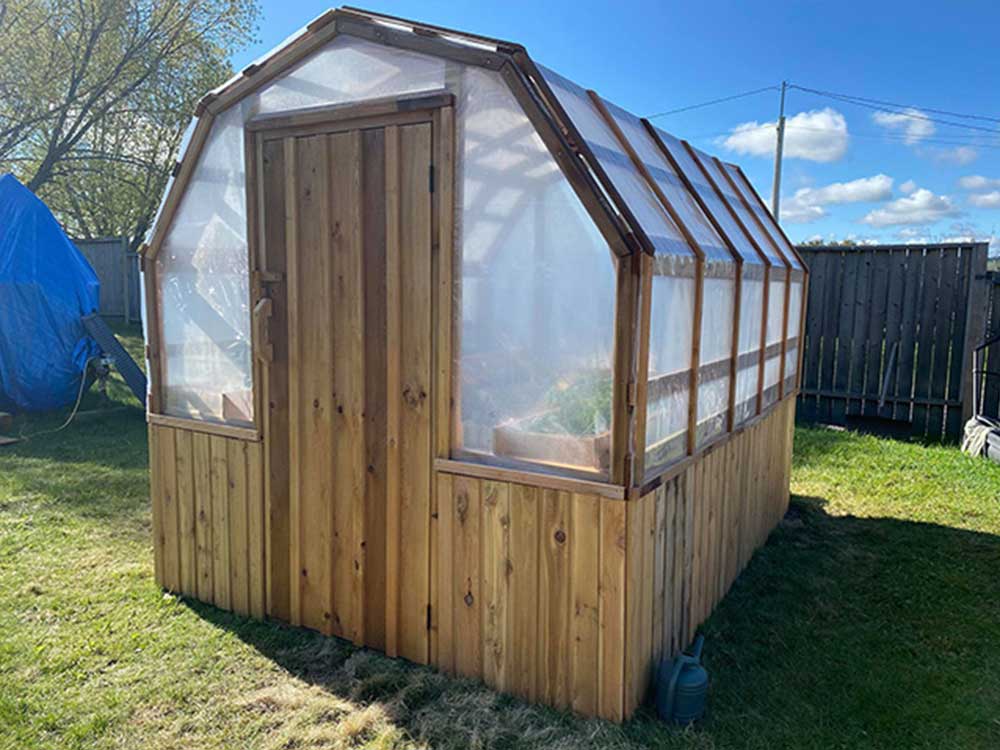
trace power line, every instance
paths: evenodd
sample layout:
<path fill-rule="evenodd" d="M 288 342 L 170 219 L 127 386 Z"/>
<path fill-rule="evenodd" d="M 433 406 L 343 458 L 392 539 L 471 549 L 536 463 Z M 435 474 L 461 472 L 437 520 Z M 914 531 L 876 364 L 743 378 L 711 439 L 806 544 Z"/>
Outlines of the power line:
<path fill-rule="evenodd" d="M 888 112 L 892 114 L 896 114 L 913 119 L 931 122 L 948 126 L 996 134 L 1000 133 L 999 129 L 940 119 L 924 115 L 918 112 L 895 110 L 888 110 L 883 106 L 874 105 L 859 97 L 812 89 L 794 84 L 790 84 L 790 87 L 805 92 L 810 93 L 879 112 Z M 909 105 L 893 105 L 897 106 L 904 106 L 912 110 L 920 109 Z M 975 117 L 985 119 L 984 115 Z"/>
<path fill-rule="evenodd" d="M 778 91 L 780 87 L 775 85 L 765 87 L 699 103 L 646 116 L 646 119 L 652 119 L 721 103 L 769 91 Z"/>
<path fill-rule="evenodd" d="M 899 109 L 914 109 L 946 116 L 1000 123 L 1000 117 L 995 117 L 976 114 L 968 114 L 914 105 L 908 105 L 836 92 L 828 92 L 800 86 L 793 84 L 788 84 L 794 88 L 823 96 L 830 96 L 878 105 L 885 107 L 893 107 Z"/>

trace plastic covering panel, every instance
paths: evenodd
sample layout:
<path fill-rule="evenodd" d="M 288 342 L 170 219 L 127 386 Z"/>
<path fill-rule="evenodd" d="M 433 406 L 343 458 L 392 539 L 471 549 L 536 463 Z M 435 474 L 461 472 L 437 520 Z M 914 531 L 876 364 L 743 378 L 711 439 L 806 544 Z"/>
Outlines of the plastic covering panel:
<path fill-rule="evenodd" d="M 611 251 L 499 75 L 471 67 L 465 70 L 458 104 L 460 193 L 461 320 L 457 366 L 461 415 L 460 448 L 504 457 L 608 473 L 616 274 Z"/>
<path fill-rule="evenodd" d="M 550 70 L 539 66 L 546 81 L 615 187 L 653 244 L 656 252 L 666 254 L 689 255 L 693 253 L 657 198 L 628 156 L 584 89 Z"/>
<path fill-rule="evenodd" d="M 774 244 L 780 248 L 788 264 L 793 268 L 802 270 L 803 266 L 799 261 L 792 247 L 778 227 L 773 216 L 765 207 L 752 187 L 738 168 L 731 164 L 726 164 L 726 169 L 742 195 L 750 206 Z"/>
<path fill-rule="evenodd" d="M 778 348 L 766 358 L 764 372 L 765 406 L 776 401 L 776 389 L 773 393 L 771 389 L 779 383 L 780 378 L 781 354 L 779 346 L 783 339 L 784 306 L 786 283 L 784 278 L 776 279 L 772 278 L 769 283 L 769 291 L 766 340 L 768 348 Z"/>
<path fill-rule="evenodd" d="M 732 355 L 735 278 L 715 276 L 720 270 L 731 270 L 732 263 L 722 264 L 724 269 L 718 269 L 717 264 L 707 263 L 704 281 L 704 312 L 702 317 L 697 412 L 698 430 L 696 443 L 701 445 L 724 432 L 728 426 L 726 420 L 729 404 L 730 367 Z"/>
<path fill-rule="evenodd" d="M 165 412 L 169 415 L 240 424 L 253 422 L 248 253 L 247 246 L 243 125 L 255 115 L 441 89 L 445 87 L 445 63 L 440 59 L 375 44 L 342 35 L 280 77 L 217 117 L 157 260 L 164 353 Z"/>
<path fill-rule="evenodd" d="M 756 244 L 772 264 L 784 267 L 784 262 L 766 232 L 762 229 L 752 213 L 745 205 L 740 195 L 735 191 L 714 159 L 709 155 L 699 150 L 695 150 L 698 160 L 705 168 Z"/>
<path fill-rule="evenodd" d="M 721 238 L 679 176 L 671 163 L 661 150 L 638 117 L 605 100 L 605 105 L 625 137 L 643 164 L 704 253 L 706 257 L 720 261 L 732 261 L 732 256 Z"/>
<path fill-rule="evenodd" d="M 679 139 L 657 127 L 657 134 L 671 156 L 717 223 L 746 263 L 759 264 L 763 265 L 764 261 L 752 246 L 746 234 L 733 217 L 725 203 L 712 186 L 702 169 Z"/>
<path fill-rule="evenodd" d="M 238 105 L 216 119 L 156 261 L 160 294 L 163 358 L 164 410 L 169 415 L 243 424 L 252 422 L 249 284 L 243 156 L 243 111 Z"/>
<path fill-rule="evenodd" d="M 787 347 L 785 368 L 786 390 L 794 386 L 799 360 L 798 351 L 800 330 L 803 283 L 803 279 L 792 277 L 789 293 L 788 323 L 786 331 L 786 337 L 789 343 Z"/>
<path fill-rule="evenodd" d="M 648 473 L 685 455 L 688 420 L 694 303 L 694 260 L 661 256 L 654 259 L 652 279 L 646 427 L 646 469 Z"/>
<path fill-rule="evenodd" d="M 735 424 L 741 424 L 756 413 L 756 401 L 759 379 L 760 345 L 763 321 L 763 299 L 764 283 L 762 278 L 753 278 L 748 271 L 748 266 L 744 266 L 741 288 L 741 309 L 739 339 L 740 364 L 737 371 Z"/>

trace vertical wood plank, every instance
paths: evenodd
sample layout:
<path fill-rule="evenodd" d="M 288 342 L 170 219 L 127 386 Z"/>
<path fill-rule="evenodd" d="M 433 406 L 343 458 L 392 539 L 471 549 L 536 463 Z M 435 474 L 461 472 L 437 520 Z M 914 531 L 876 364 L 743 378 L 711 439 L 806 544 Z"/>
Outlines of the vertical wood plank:
<path fill-rule="evenodd" d="M 251 615 L 258 618 L 263 618 L 265 613 L 266 599 L 265 544 L 264 528 L 265 514 L 263 489 L 263 449 L 259 442 L 245 443 L 246 453 L 247 533 L 248 539 L 248 607 Z"/>
<path fill-rule="evenodd" d="M 931 372 L 935 340 L 935 331 L 938 323 L 939 295 L 942 273 L 942 251 L 938 248 L 927 249 L 923 261 L 924 279 L 916 348 L 916 360 L 914 384 L 914 395 L 918 398 L 928 398 L 931 394 Z M 915 403 L 913 407 L 913 433 L 920 438 L 928 434 L 927 422 L 928 410 L 927 405 Z"/>
<path fill-rule="evenodd" d="M 667 529 L 670 522 L 668 515 L 674 508 L 667 508 L 667 490 L 671 482 L 656 489 L 653 494 L 654 520 L 655 535 L 653 544 L 654 552 L 652 585 L 653 627 L 652 659 L 654 664 L 658 664 L 663 654 L 663 635 L 666 626 L 665 622 L 670 616 L 666 606 L 667 592 L 668 588 L 666 559 L 667 547 Z"/>
<path fill-rule="evenodd" d="M 626 502 L 602 500 L 600 506 L 600 556 L 599 615 L 600 626 L 599 671 L 600 686 L 598 714 L 603 718 L 615 721 L 624 719 L 625 663 L 626 633 L 625 627 L 626 579 Z"/>
<path fill-rule="evenodd" d="M 335 626 L 332 596 L 333 555 L 337 546 L 332 538 L 334 498 L 333 458 L 334 454 L 333 418 L 335 403 L 330 371 L 340 367 L 334 356 L 331 326 L 341 324 L 333 319 L 333 273 L 330 243 L 332 233 L 329 190 L 329 143 L 324 135 L 296 139 L 295 250 L 289 262 L 290 323 L 294 346 L 290 346 L 290 412 L 292 421 L 291 454 L 299 462 L 292 472 L 292 503 L 298 506 L 299 558 L 299 604 L 301 624 L 332 634 Z"/>
<path fill-rule="evenodd" d="M 284 234 L 287 270 L 286 284 L 288 333 L 287 351 L 288 427 L 287 456 L 299 456 L 302 440 L 303 398 L 302 381 L 303 353 L 303 323 L 307 318 L 302 308 L 302 278 L 309 268 L 302 268 L 298 234 L 299 212 L 298 199 L 301 189 L 298 162 L 298 149 L 294 139 L 288 137 L 282 141 L 284 166 L 285 210 Z M 301 464 L 288 472 L 288 560 L 289 620 L 294 626 L 303 624 L 302 589 L 307 572 L 304 565 L 303 546 L 303 514 L 301 470 Z M 280 441 L 279 433 L 275 431 L 275 439 Z M 272 445 L 272 450 L 280 451 L 279 447 Z"/>
<path fill-rule="evenodd" d="M 399 653 L 418 664 L 427 662 L 429 638 L 426 621 L 430 592 L 429 570 L 430 558 L 429 542 L 432 444 L 431 440 L 432 392 L 432 342 L 431 209 L 428 176 L 431 160 L 431 127 L 427 124 L 400 127 L 400 236 L 400 277 L 404 282 L 400 290 L 401 335 L 399 361 L 401 390 L 396 397 L 400 399 L 400 522 L 403 533 L 400 538 L 400 563 L 409 578 L 400 593 L 399 622 Z"/>
<path fill-rule="evenodd" d="M 386 345 L 386 458 L 385 481 L 386 503 L 386 593 L 385 628 L 386 654 L 397 657 L 399 650 L 400 564 L 401 531 L 400 526 L 400 402 L 396 395 L 402 391 L 400 375 L 400 351 L 397 345 Z M 385 285 L 386 303 L 386 342 L 397 342 L 401 339 L 400 298 L 401 291 L 400 206 L 400 144 L 398 127 L 390 126 L 385 129 L 385 208 L 386 218 L 385 241 L 386 263 Z M 442 537 L 444 543 L 452 543 L 450 534 Z M 450 671 L 454 669 L 453 655 L 444 662 L 452 664 Z"/>
<path fill-rule="evenodd" d="M 510 606 L 513 623 L 512 648 L 512 678 L 510 684 L 510 691 L 525 700 L 536 700 L 538 695 L 538 642 L 537 633 L 539 602 L 538 596 L 540 513 L 538 488 L 523 485 L 511 484 L 510 491 L 511 528 L 510 539 Z"/>
<path fill-rule="evenodd" d="M 600 631 L 599 626 L 599 598 L 600 560 L 595 551 L 600 550 L 600 499 L 596 496 L 574 493 L 571 498 L 569 541 L 570 563 L 570 664 L 571 686 L 570 705 L 573 710 L 586 715 L 593 715 L 598 712 L 600 687 L 599 658 Z"/>
<path fill-rule="evenodd" d="M 269 285 L 268 293 L 272 300 L 271 339 L 274 360 L 263 369 L 262 379 L 266 386 L 266 402 L 263 409 L 264 461 L 265 535 L 267 570 L 267 614 L 281 620 L 291 620 L 290 585 L 292 581 L 290 569 L 289 447 L 288 352 L 290 337 L 288 314 L 288 253 L 293 237 L 288 237 L 288 222 L 293 216 L 292 207 L 286 204 L 287 193 L 294 190 L 294 174 L 286 156 L 295 152 L 286 146 L 292 139 L 267 141 L 261 145 L 261 172 L 263 185 L 263 270 L 284 275 L 284 282 Z"/>
<path fill-rule="evenodd" d="M 506 482 L 483 481 L 482 486 L 482 624 L 483 656 L 483 680 L 489 685 L 500 691 L 510 691 L 512 678 L 512 638 L 511 633 L 512 613 L 510 609 L 510 518 L 511 512 L 509 486 Z"/>
<path fill-rule="evenodd" d="M 386 414 L 388 395 L 386 376 L 388 309 L 398 301 L 388 296 L 386 285 L 386 178 L 384 129 L 363 130 L 363 184 L 361 193 L 364 197 L 362 266 L 364 278 L 364 417 L 365 471 L 364 531 L 364 643 L 373 648 L 385 650 L 386 573 Z"/>
<path fill-rule="evenodd" d="M 911 406 L 909 402 L 913 392 L 913 371 L 915 360 L 916 333 L 920 298 L 922 292 L 923 274 L 922 252 L 918 247 L 905 250 L 904 274 L 906 279 L 903 292 L 900 328 L 900 342 L 896 370 L 891 391 L 897 400 L 893 407 L 892 418 L 902 421 L 909 421 L 911 417 Z"/>
<path fill-rule="evenodd" d="M 164 549 L 166 542 L 163 513 L 163 468 L 160 462 L 160 444 L 162 428 L 149 424 L 148 431 L 148 461 L 150 477 L 150 496 L 154 557 L 154 580 L 158 586 L 166 588 L 164 573 Z"/>
<path fill-rule="evenodd" d="M 569 704 L 569 588 L 570 566 L 568 544 L 570 495 L 565 492 L 547 489 L 542 491 L 542 526 L 540 540 L 540 551 L 538 635 L 539 649 L 539 688 L 541 700 L 549 705 L 566 708 Z"/>
<path fill-rule="evenodd" d="M 213 603 L 220 608 L 227 610 L 231 609 L 230 574 L 229 483 L 227 466 L 228 462 L 227 439 L 217 436 L 210 436 L 210 477 L 212 504 L 212 534 Z"/>
<path fill-rule="evenodd" d="M 178 536 L 180 551 L 180 589 L 183 593 L 193 596 L 197 594 L 197 568 L 195 518 L 195 501 L 194 497 L 192 433 L 182 430 L 175 430 L 174 435 L 176 450 L 177 500 L 178 514 Z"/>
<path fill-rule="evenodd" d="M 329 243 L 332 265 L 330 320 L 333 393 L 331 413 L 333 481 L 329 512 L 332 562 L 331 591 L 333 632 L 360 645 L 364 642 L 365 498 L 366 481 L 365 432 L 365 358 L 364 277 L 362 257 L 362 147 L 360 130 L 327 136 L 328 201 L 331 233 Z"/>
<path fill-rule="evenodd" d="M 205 602 L 213 602 L 213 564 L 212 555 L 213 545 L 211 516 L 212 512 L 210 435 L 196 433 L 191 435 L 193 454 L 193 482 L 195 506 L 195 525 L 197 581 L 196 586 L 198 599 Z"/>
<path fill-rule="evenodd" d="M 228 509 L 230 544 L 230 597 L 232 610 L 238 614 L 245 615 L 250 614 L 249 601 L 249 558 L 246 443 L 239 440 L 227 440 Z"/>
<path fill-rule="evenodd" d="M 457 641 L 455 629 L 456 609 L 464 604 L 455 596 L 457 588 L 457 573 L 454 565 L 455 527 L 456 513 L 452 475 L 447 474 L 437 474 L 437 534 L 435 538 L 438 564 L 438 581 L 435 587 L 436 599 L 433 604 L 437 635 L 437 647 L 433 654 L 435 665 L 446 674 L 455 674 L 455 653 Z"/>
<path fill-rule="evenodd" d="M 451 584 L 454 588 L 455 604 L 454 632 L 455 672 L 461 676 L 480 678 L 482 674 L 481 604 L 481 573 L 480 564 L 482 536 L 481 531 L 481 488 L 479 480 L 457 476 L 453 478 L 454 514 L 453 522 L 454 532 L 454 579 Z"/>

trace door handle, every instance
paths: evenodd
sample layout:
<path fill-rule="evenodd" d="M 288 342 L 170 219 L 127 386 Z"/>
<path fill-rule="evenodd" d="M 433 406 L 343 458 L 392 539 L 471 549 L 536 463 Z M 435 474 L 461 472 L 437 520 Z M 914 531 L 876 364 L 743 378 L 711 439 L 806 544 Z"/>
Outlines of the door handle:
<path fill-rule="evenodd" d="M 252 312 L 252 322 L 255 353 L 257 358 L 266 363 L 273 363 L 274 351 L 270 333 L 270 324 L 273 308 L 272 299 L 263 296 L 256 304 Z"/>

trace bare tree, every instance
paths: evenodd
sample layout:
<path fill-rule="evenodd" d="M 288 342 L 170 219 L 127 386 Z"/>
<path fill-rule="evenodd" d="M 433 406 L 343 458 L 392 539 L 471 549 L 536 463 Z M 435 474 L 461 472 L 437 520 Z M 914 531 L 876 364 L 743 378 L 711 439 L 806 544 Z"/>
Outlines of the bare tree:
<path fill-rule="evenodd" d="M 125 233 L 137 244 L 149 225 L 178 147 L 182 131 L 200 94 L 230 76 L 229 54 L 252 40 L 259 9 L 254 0 L 0 0 L 0 170 L 12 171 L 47 202 L 72 233 L 87 236 Z"/>

